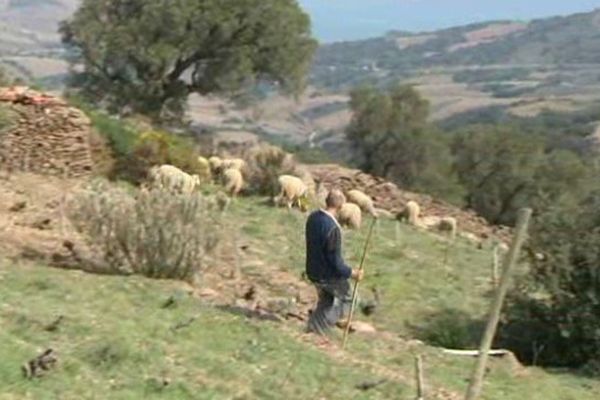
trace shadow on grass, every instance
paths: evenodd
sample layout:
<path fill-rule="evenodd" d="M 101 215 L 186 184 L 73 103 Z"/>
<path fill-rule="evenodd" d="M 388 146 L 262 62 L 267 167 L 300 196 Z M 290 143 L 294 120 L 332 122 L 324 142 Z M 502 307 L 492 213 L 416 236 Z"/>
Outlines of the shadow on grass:
<path fill-rule="evenodd" d="M 255 319 L 263 321 L 282 322 L 283 318 L 277 314 L 264 310 L 260 309 L 258 310 L 247 307 L 245 307 L 234 305 L 219 305 L 215 307 L 221 311 L 222 311 L 238 316 Z"/>

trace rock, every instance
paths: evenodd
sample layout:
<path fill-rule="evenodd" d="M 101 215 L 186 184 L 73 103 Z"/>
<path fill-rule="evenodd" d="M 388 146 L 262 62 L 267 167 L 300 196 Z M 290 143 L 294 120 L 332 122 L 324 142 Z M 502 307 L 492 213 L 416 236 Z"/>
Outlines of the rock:
<path fill-rule="evenodd" d="M 210 288 L 203 288 L 198 291 L 198 296 L 202 298 L 215 298 L 219 296 L 219 294 L 217 291 Z"/>
<path fill-rule="evenodd" d="M 377 331 L 373 326 L 365 322 L 357 321 L 353 321 L 351 327 L 354 332 L 361 333 L 376 333 Z"/>

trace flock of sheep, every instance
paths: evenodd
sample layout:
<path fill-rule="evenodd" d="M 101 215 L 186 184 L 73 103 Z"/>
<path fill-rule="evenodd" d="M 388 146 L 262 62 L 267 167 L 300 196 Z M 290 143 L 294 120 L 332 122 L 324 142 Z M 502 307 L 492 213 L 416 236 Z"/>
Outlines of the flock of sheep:
<path fill-rule="evenodd" d="M 300 172 L 300 176 L 282 175 L 278 177 L 279 193 L 273 200 L 275 205 L 291 208 L 296 207 L 303 211 L 307 211 L 310 202 L 319 207 L 323 207 L 327 194 L 327 190 L 321 186 L 317 186 L 309 172 Z M 221 183 L 229 196 L 234 197 L 239 195 L 245 184 L 243 172 L 247 164 L 245 160 L 238 158 L 230 159 L 214 156 L 209 158 L 199 157 L 199 164 L 207 173 L 213 181 Z M 149 182 L 151 186 L 183 194 L 190 194 L 199 189 L 201 182 L 200 175 L 191 175 L 171 165 L 154 166 L 149 172 Z M 376 219 L 380 213 L 375 207 L 371 197 L 359 190 L 354 189 L 346 192 L 347 201 L 339 212 L 338 218 L 341 225 L 351 229 L 359 229 L 362 224 L 363 211 Z M 452 217 L 421 217 L 421 209 L 418 203 L 410 200 L 406 205 L 405 209 L 395 217 L 399 220 L 404 221 L 411 225 L 427 229 L 434 228 L 448 233 L 454 238 L 457 232 L 457 220 Z"/>

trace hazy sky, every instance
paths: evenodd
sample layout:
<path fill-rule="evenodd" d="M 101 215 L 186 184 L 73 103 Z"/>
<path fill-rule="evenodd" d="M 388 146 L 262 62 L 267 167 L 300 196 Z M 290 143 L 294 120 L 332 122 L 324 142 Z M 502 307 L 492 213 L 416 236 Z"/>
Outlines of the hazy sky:
<path fill-rule="evenodd" d="M 324 42 L 362 38 L 376 36 L 393 29 L 413 31 L 431 30 L 474 22 L 496 19 L 510 19 L 527 20 L 535 18 L 593 10 L 600 7 L 600 0 L 298 0 L 312 15 L 314 32 L 319 39 Z"/>

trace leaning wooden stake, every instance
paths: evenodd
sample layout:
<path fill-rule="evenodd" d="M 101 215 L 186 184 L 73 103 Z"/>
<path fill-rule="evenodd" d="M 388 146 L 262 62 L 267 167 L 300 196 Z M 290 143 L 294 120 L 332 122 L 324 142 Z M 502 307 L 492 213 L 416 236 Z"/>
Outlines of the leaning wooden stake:
<path fill-rule="evenodd" d="M 423 363 L 422 356 L 416 356 L 415 359 L 416 384 L 417 390 L 417 395 L 416 400 L 425 400 L 424 383 Z"/>
<path fill-rule="evenodd" d="M 498 277 L 499 271 L 499 261 L 500 257 L 499 254 L 500 250 L 500 246 L 496 245 L 493 250 L 492 271 L 492 285 L 495 290 L 498 286 L 499 281 Z"/>
<path fill-rule="evenodd" d="M 344 333 L 343 338 L 342 346 L 342 350 L 345 349 L 350 329 L 353 316 L 357 301 L 357 297 L 359 285 L 360 281 L 356 281 L 354 285 L 351 307 L 346 324 Z M 370 226 L 364 248 L 359 267 L 359 271 L 362 271 L 364 268 L 364 263 L 372 235 L 374 226 L 375 226 L 377 220 L 378 219 L 374 218 Z"/>
<path fill-rule="evenodd" d="M 500 315 L 501 310 L 509 284 L 512 271 L 517 261 L 522 245 L 526 238 L 529 221 L 532 213 L 531 209 L 526 208 L 519 211 L 515 235 L 508 253 L 504 258 L 502 275 L 500 281 L 491 309 L 486 329 L 480 346 L 478 359 L 465 397 L 466 400 L 476 400 L 479 396 L 482 388 L 484 375 L 487 362 L 493 339 L 495 335 Z"/>

